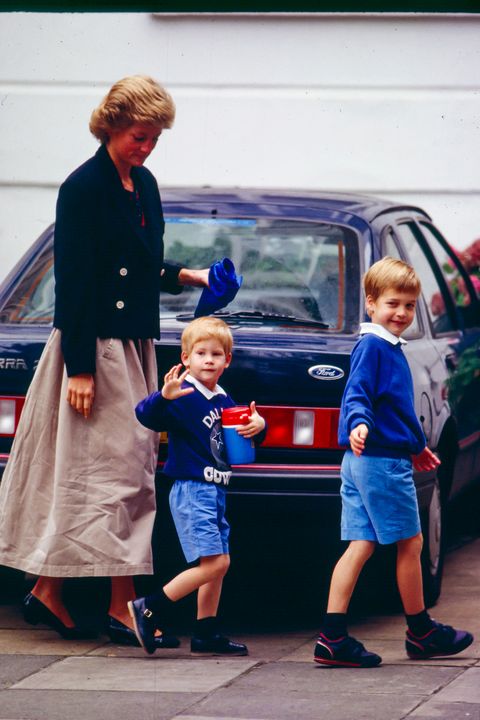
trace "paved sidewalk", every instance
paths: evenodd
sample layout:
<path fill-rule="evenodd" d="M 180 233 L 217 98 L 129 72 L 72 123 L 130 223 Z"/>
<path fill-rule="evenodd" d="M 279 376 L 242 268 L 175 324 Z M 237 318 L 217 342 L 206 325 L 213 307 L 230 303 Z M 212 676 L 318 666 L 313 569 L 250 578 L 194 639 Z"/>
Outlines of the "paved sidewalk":
<path fill-rule="evenodd" d="M 480 641 L 455 658 L 419 662 L 409 661 L 403 652 L 404 622 L 401 614 L 358 621 L 350 630 L 370 648 L 383 655 L 383 665 L 373 670 L 330 669 L 315 665 L 311 660 L 316 631 L 242 635 L 237 638 L 248 643 L 250 655 L 244 658 L 200 658 L 189 655 L 189 638 L 182 638 L 182 647 L 159 652 L 149 658 L 139 649 L 114 646 L 104 636 L 94 641 L 72 642 L 61 639 L 55 632 L 40 626 L 33 628 L 25 624 L 18 609 L 12 606 L 2 606 L 0 610 L 0 720 L 249 720 L 399 720 L 403 718 L 430 720 L 480 720 Z M 447 555 L 442 597 L 432 614 L 441 621 L 471 630 L 479 639 L 480 538 Z"/>

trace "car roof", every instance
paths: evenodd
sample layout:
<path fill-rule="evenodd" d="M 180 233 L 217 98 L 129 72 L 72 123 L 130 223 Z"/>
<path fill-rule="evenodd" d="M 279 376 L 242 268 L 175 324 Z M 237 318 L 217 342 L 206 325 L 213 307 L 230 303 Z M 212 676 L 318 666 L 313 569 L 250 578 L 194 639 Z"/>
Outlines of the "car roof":
<path fill-rule="evenodd" d="M 305 209 L 349 213 L 370 222 L 380 215 L 387 212 L 408 211 L 418 213 L 430 219 L 427 213 L 421 208 L 414 205 L 404 204 L 376 197 L 353 193 L 340 193 L 306 190 L 291 190 L 256 188 L 244 188 L 212 187 L 169 187 L 161 188 L 162 202 L 174 205 L 178 203 L 183 205 L 203 203 L 216 203 L 225 206 L 234 206 L 239 205 L 256 207 L 257 209 L 267 206 L 288 206 L 290 215 L 292 206 Z"/>

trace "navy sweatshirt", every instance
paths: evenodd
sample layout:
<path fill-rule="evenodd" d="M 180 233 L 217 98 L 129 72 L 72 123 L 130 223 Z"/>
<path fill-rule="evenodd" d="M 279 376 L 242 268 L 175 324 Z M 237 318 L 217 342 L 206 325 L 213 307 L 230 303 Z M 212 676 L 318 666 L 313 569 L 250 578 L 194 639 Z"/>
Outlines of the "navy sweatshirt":
<path fill-rule="evenodd" d="M 341 445 L 349 446 L 349 436 L 351 431 L 361 423 L 365 423 L 369 429 L 364 454 L 391 457 L 409 457 L 419 453 L 425 448 L 426 440 L 421 426 L 415 414 L 412 375 L 399 341 L 395 344 L 368 330 L 358 341 L 352 351 L 350 373 L 343 396 L 340 413 L 338 439 Z"/>
<path fill-rule="evenodd" d="M 136 408 L 136 416 L 141 423 L 152 430 L 169 432 L 168 456 L 164 469 L 165 474 L 171 478 L 212 482 L 223 485 L 228 485 L 231 474 L 231 470 L 227 460 L 221 424 L 221 415 L 222 409 L 235 406 L 235 401 L 218 386 L 214 394 L 200 383 L 194 381 L 189 375 L 181 387 L 194 387 L 194 392 L 173 400 L 167 400 L 157 391 L 140 402 Z M 261 442 L 265 434 L 265 430 L 254 438 L 255 442 Z"/>

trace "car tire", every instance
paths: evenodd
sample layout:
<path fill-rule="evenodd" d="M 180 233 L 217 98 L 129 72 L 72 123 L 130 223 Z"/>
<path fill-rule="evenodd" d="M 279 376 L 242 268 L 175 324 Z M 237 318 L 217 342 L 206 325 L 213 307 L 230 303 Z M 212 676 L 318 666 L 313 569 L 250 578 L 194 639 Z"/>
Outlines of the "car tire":
<path fill-rule="evenodd" d="M 437 601 L 440 596 L 444 562 L 444 512 L 440 482 L 436 476 L 429 505 L 424 514 L 423 521 L 423 529 L 424 543 L 422 553 L 422 565 L 425 607 L 432 607 Z"/>

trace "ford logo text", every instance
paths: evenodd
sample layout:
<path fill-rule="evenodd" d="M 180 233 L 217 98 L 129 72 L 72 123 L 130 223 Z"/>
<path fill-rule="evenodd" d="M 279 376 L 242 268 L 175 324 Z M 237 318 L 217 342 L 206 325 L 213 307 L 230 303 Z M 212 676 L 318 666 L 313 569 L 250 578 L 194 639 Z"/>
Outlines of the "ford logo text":
<path fill-rule="evenodd" d="M 341 379 L 345 375 L 344 371 L 340 368 L 335 366 L 325 365 L 316 365 L 308 368 L 308 374 L 315 379 L 322 380 L 337 380 Z"/>

